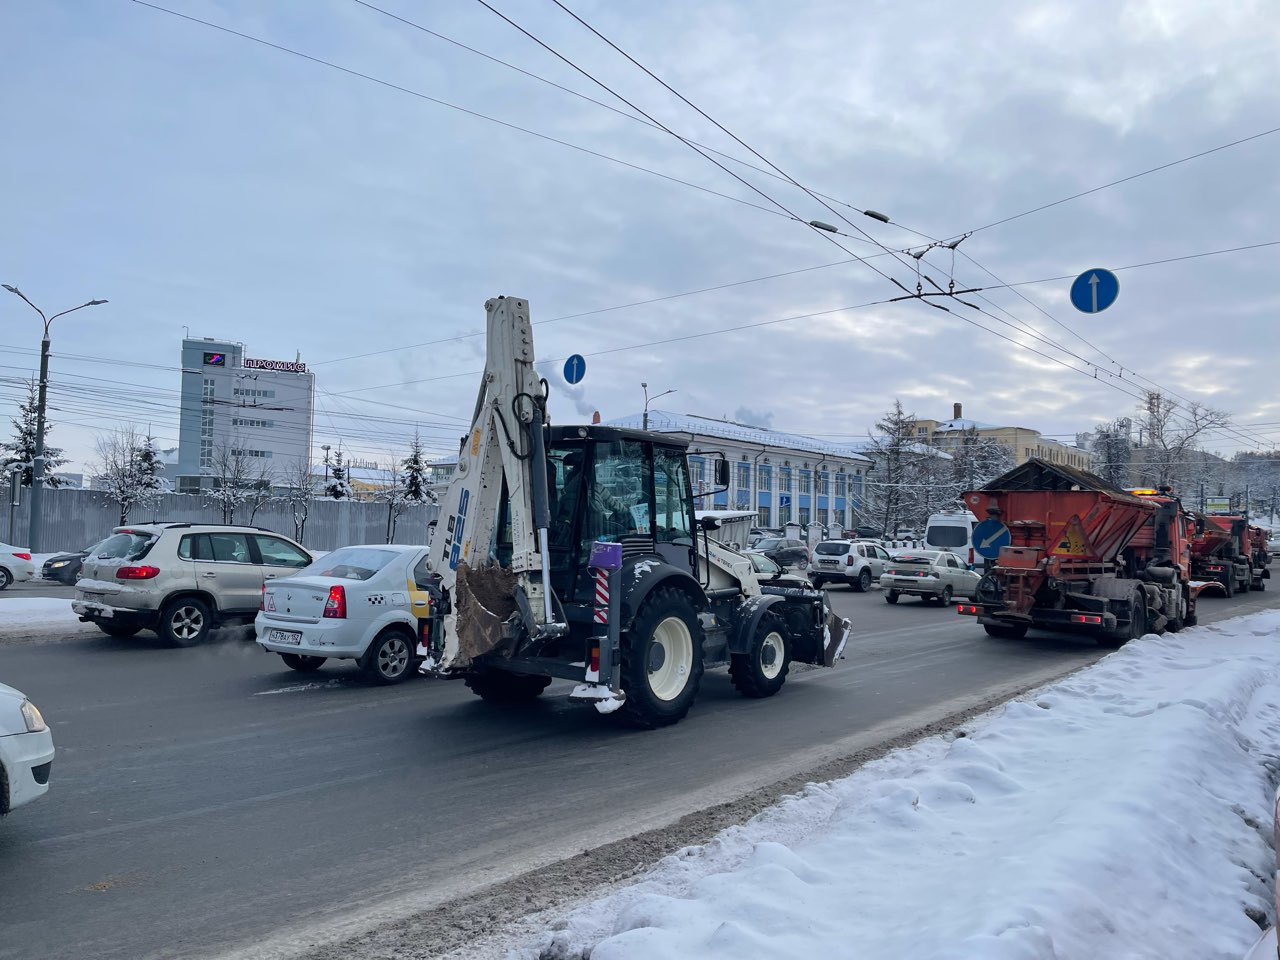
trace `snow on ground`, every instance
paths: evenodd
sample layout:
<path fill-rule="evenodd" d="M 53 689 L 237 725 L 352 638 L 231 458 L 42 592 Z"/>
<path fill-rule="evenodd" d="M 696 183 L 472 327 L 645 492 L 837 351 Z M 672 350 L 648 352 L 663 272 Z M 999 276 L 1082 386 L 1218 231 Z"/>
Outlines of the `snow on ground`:
<path fill-rule="evenodd" d="M 71 599 L 44 597 L 0 597 L 0 633 L 10 628 L 77 627 L 81 625 L 78 616 L 71 610 Z"/>
<path fill-rule="evenodd" d="M 889 755 L 839 782 L 814 786 L 705 844 L 668 857 L 639 881 L 552 922 L 539 941 L 513 950 L 513 958 L 624 960 L 856 957 L 865 960 L 1085 960 L 1120 957 L 1240 959 L 1260 934 L 1253 915 L 1269 917 L 1274 857 L 1270 844 L 1274 792 L 1280 761 L 1280 610 L 1159 637 L 1147 636 L 1072 677 L 1004 707 L 950 738 L 934 738 Z"/>

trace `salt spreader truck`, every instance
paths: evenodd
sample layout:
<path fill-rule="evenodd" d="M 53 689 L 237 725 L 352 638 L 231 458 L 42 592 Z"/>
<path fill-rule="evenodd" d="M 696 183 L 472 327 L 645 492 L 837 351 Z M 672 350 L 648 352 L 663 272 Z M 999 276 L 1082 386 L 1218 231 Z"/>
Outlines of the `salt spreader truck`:
<path fill-rule="evenodd" d="M 1033 458 L 981 488 L 964 494 L 964 501 L 976 516 L 1001 522 L 1009 529 L 1009 541 L 977 586 L 973 602 L 959 603 L 957 613 L 977 617 L 990 637 L 1021 638 L 1031 627 L 1092 633 L 1102 645 L 1116 646 L 1149 632 L 1175 631 L 1195 622 L 1195 598 L 1190 579 L 1190 520 L 1171 490 L 1150 490 L 1137 494 L 1115 488 L 1091 473 Z"/>
<path fill-rule="evenodd" d="M 830 667 L 840 657 L 850 624 L 832 613 L 821 590 L 760 585 L 749 558 L 708 536 L 717 519 L 696 520 L 685 444 L 666 435 L 596 425 L 550 426 L 547 414 L 548 384 L 536 374 L 529 306 L 523 299 L 498 297 L 488 301 L 486 366 L 473 414 L 431 543 L 429 608 L 420 618 L 422 673 L 459 679 L 488 701 L 509 702 L 535 698 L 556 678 L 575 682 L 570 699 L 593 704 L 637 727 L 655 727 L 680 721 L 694 702 L 705 667 L 726 662 L 735 687 L 746 697 L 769 697 L 782 687 L 792 661 Z M 715 460 L 717 486 L 727 486 L 728 462 Z"/>

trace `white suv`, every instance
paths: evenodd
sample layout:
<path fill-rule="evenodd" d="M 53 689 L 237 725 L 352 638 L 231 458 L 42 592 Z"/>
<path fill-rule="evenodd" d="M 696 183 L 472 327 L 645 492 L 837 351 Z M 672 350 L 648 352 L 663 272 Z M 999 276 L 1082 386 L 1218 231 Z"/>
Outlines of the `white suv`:
<path fill-rule="evenodd" d="M 812 551 L 808 568 L 809 580 L 816 589 L 828 582 L 848 583 L 857 591 L 867 592 L 873 583 L 877 583 L 891 561 L 890 557 L 883 547 L 871 541 L 832 540 L 820 542 Z"/>
<path fill-rule="evenodd" d="M 174 646 L 191 646 L 203 642 L 212 628 L 229 623 L 252 623 L 257 613 L 266 580 L 287 576 L 313 563 L 313 557 L 294 541 L 260 527 L 185 523 L 140 524 L 117 528 L 85 558 L 72 607 L 82 621 L 92 622 L 110 636 L 126 637 L 149 628 Z"/>

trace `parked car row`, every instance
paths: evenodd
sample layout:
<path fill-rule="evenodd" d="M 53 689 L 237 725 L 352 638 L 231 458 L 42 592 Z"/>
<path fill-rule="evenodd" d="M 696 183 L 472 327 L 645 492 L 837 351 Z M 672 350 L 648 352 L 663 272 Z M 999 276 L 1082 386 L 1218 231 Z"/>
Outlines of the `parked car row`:
<path fill-rule="evenodd" d="M 265 529 L 246 526 L 172 522 L 124 525 L 98 544 L 67 556 L 68 566 L 79 565 L 72 611 L 110 636 L 127 637 L 148 629 L 173 646 L 186 647 L 203 643 L 214 628 L 253 623 L 257 641 L 264 651 L 277 653 L 290 669 L 311 673 L 330 659 L 352 659 L 375 682 L 390 683 L 409 677 L 416 665 L 419 613 L 426 613 L 427 546 L 378 545 L 345 547 L 318 557 L 289 538 Z"/>
<path fill-rule="evenodd" d="M 922 550 L 900 551 L 893 557 L 878 542 L 866 540 L 828 540 L 817 544 L 810 557 L 807 570 L 810 583 L 818 589 L 829 583 L 843 583 L 860 592 L 865 592 L 876 582 L 884 589 L 886 602 L 893 604 L 903 595 L 920 597 L 927 602 L 949 603 L 955 597 L 972 598 L 981 577 L 959 555 L 945 550 Z"/>

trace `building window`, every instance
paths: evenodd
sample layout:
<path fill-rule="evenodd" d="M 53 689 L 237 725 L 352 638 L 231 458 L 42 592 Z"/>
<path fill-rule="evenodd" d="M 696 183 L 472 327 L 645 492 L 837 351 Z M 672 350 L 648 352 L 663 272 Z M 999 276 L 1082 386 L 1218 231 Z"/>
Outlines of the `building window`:
<path fill-rule="evenodd" d="M 800 494 L 807 494 L 811 493 L 812 477 L 812 472 L 808 470 L 801 470 L 799 473 L 799 490 Z"/>
<path fill-rule="evenodd" d="M 832 523 L 843 528 L 845 524 L 846 511 L 843 509 L 836 509 L 832 511 Z"/>
<path fill-rule="evenodd" d="M 819 474 L 819 479 L 818 494 L 826 496 L 829 492 L 829 472 L 824 471 Z"/>
<path fill-rule="evenodd" d="M 770 524 L 770 508 L 767 506 L 762 506 L 758 508 L 758 522 L 761 527 L 768 527 Z"/>
<path fill-rule="evenodd" d="M 801 506 L 798 512 L 798 516 L 800 525 L 807 525 L 810 521 L 810 509 L 807 507 Z"/>
<path fill-rule="evenodd" d="M 244 457 L 254 459 L 271 459 L 273 455 L 272 451 L 267 450 L 247 449 L 241 448 L 237 449 L 233 448 L 231 451 L 232 456 Z"/>
<path fill-rule="evenodd" d="M 762 492 L 767 492 L 771 490 L 771 467 L 762 465 L 757 468 L 757 489 Z"/>
<path fill-rule="evenodd" d="M 780 479 L 779 490 L 784 493 L 790 493 L 792 489 L 792 470 L 788 467 L 784 467 L 780 469 Z"/>
<path fill-rule="evenodd" d="M 846 476 L 842 473 L 837 473 L 835 480 L 835 497 L 844 497 L 846 494 Z"/>
<path fill-rule="evenodd" d="M 738 463 L 737 472 L 737 485 L 740 490 L 746 490 L 750 488 L 750 482 L 751 468 L 749 463 Z"/>

